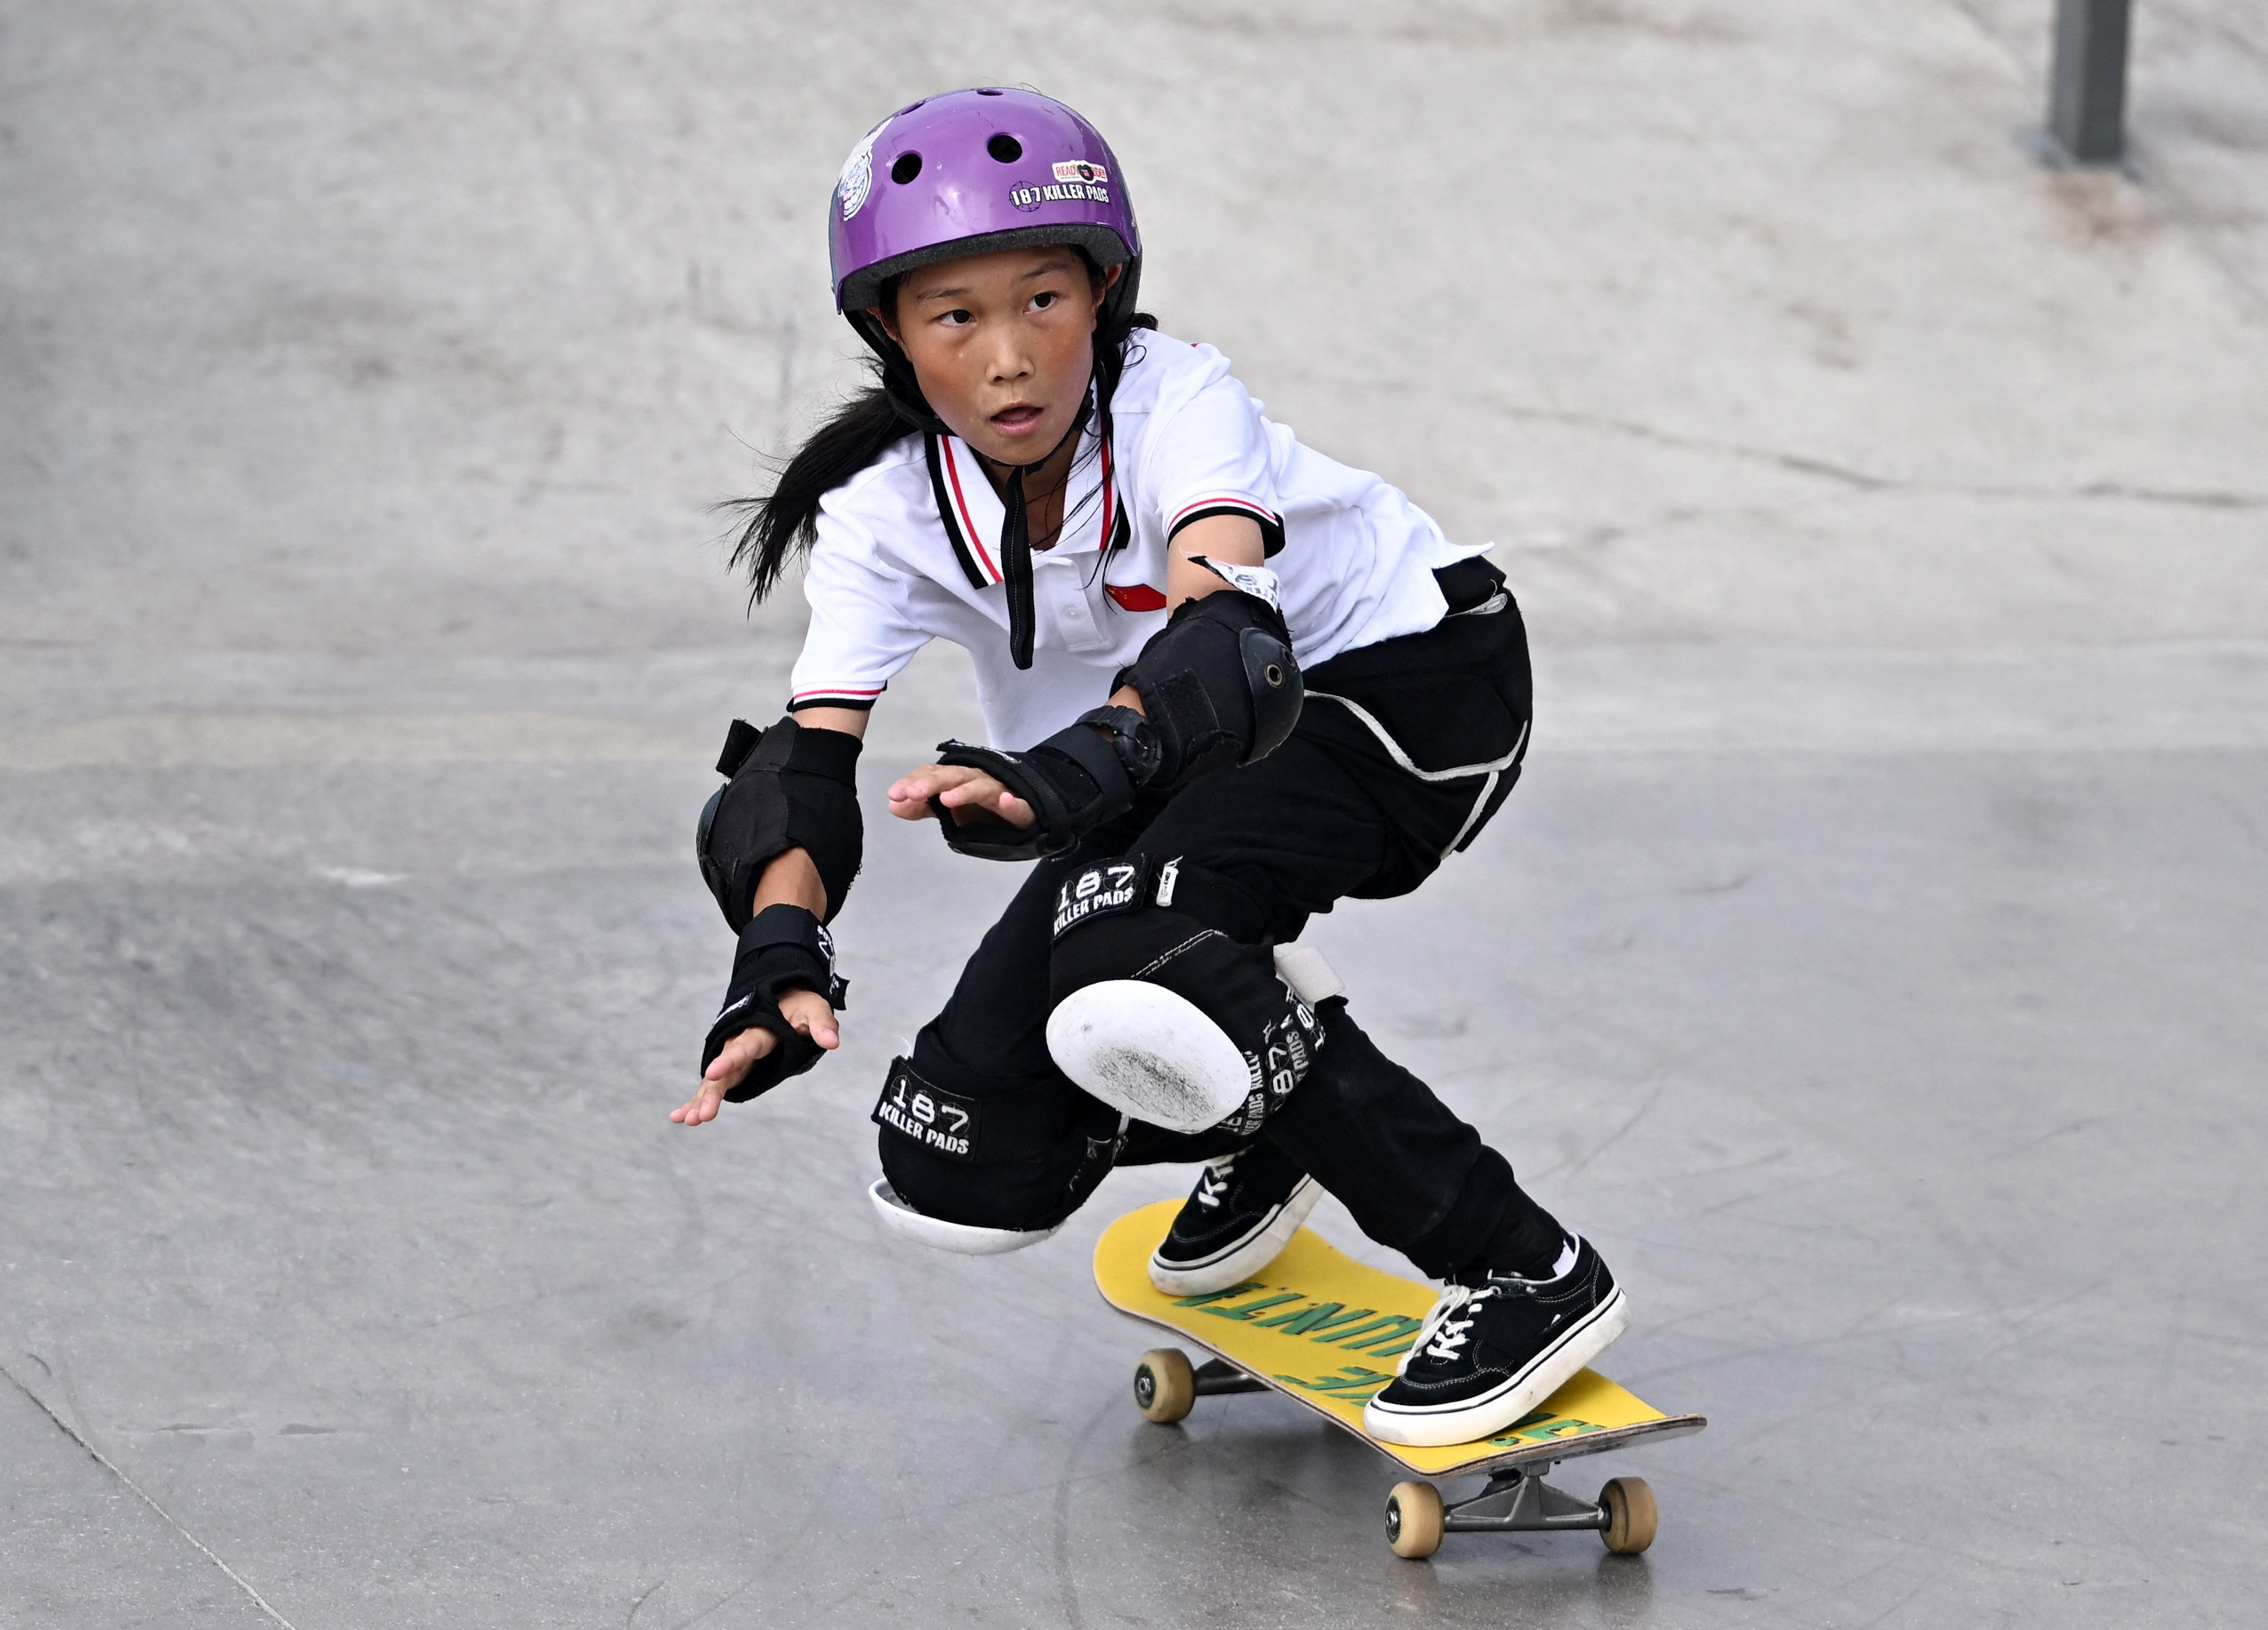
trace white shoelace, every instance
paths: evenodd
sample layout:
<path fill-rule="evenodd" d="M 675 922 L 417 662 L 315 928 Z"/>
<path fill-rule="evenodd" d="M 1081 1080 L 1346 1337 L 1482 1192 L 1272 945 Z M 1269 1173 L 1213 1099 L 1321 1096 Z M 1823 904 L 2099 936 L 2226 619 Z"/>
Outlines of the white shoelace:
<path fill-rule="evenodd" d="M 1396 1373 L 1405 1373 L 1411 1359 L 1422 1355 L 1444 1361 L 1455 1361 L 1470 1333 L 1479 1310 L 1473 1304 L 1499 1296 L 1507 1287 L 1494 1281 L 1478 1289 L 1454 1283 L 1447 1287 L 1421 1327 L 1414 1342 L 1403 1357 Z M 1549 1281 L 1513 1282 L 1532 1285 L 1555 1282 L 1571 1270 L 1580 1247 L 1575 1236 L 1568 1235 Z"/>
<path fill-rule="evenodd" d="M 1498 1295 L 1500 1288 L 1493 1283 L 1478 1289 L 1454 1283 L 1447 1288 L 1422 1326 L 1414 1342 L 1405 1355 L 1398 1373 L 1406 1372 L 1410 1359 L 1421 1355 L 1444 1361 L 1455 1361 L 1471 1333 L 1479 1309 L 1472 1305 Z"/>
<path fill-rule="evenodd" d="M 1240 1152 L 1209 1161 L 1201 1175 L 1196 1198 L 1199 1204 L 1209 1208 L 1217 1208 L 1229 1191 L 1230 1177 Z"/>

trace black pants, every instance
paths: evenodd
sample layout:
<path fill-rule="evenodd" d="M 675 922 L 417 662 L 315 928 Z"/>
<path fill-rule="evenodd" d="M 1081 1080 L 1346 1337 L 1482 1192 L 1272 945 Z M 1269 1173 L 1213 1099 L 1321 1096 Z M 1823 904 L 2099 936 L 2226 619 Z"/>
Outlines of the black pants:
<path fill-rule="evenodd" d="M 1073 853 L 1040 863 L 977 948 L 944 1008 L 918 1035 L 910 1064 L 918 1076 L 958 1098 L 974 1124 L 965 1158 L 939 1154 L 881 1120 L 880 1160 L 893 1188 L 921 1212 L 977 1227 L 1048 1227 L 1078 1208 L 1113 1165 L 1206 1160 L 1250 1139 L 1218 1129 L 1189 1136 L 1121 1119 L 1058 1071 L 1046 1046 L 1054 903 L 1063 879 L 1099 860 L 1130 855 L 1179 859 L 1212 879 L 1210 900 L 1191 909 L 1240 943 L 1286 943 L 1341 896 L 1387 897 L 1410 892 L 1486 823 L 1515 781 L 1527 733 L 1530 685 L 1525 630 L 1495 569 L 1471 560 L 1441 574 L 1455 614 L 1431 631 L 1362 648 L 1308 671 L 1309 699 L 1292 738 L 1258 764 L 1213 775 L 1093 834 Z M 1260 1132 L 1337 1196 L 1366 1232 L 1437 1278 L 1476 1263 L 1507 1238 L 1557 1245 L 1558 1227 L 1517 1186 L 1510 1166 L 1414 1076 L 1383 1056 L 1338 1000 L 1323 1005 L 1326 1040 L 1305 1077 Z"/>

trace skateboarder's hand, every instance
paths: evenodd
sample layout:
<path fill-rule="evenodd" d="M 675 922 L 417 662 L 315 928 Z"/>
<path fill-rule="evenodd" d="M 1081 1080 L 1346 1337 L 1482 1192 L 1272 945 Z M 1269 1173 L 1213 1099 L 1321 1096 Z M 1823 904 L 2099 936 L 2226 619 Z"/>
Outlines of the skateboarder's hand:
<path fill-rule="evenodd" d="M 930 800 L 934 798 L 951 810 L 988 811 L 1018 828 L 1032 826 L 1037 815 L 1030 807 L 992 776 L 971 767 L 929 765 L 922 767 L 893 784 L 888 792 L 892 815 L 914 822 L 930 817 L 934 813 Z"/>
<path fill-rule="evenodd" d="M 779 1042 L 768 1030 L 752 1028 L 730 1038 L 705 1072 L 699 1090 L 684 1104 L 670 1113 L 673 1122 L 694 1127 L 714 1119 L 719 1112 L 725 1093 L 734 1088 L 752 1065 L 773 1051 Z M 797 1029 L 823 1048 L 833 1049 L 840 1045 L 835 1011 L 823 997 L 805 989 L 783 992 L 779 1003 L 781 1013 Z"/>

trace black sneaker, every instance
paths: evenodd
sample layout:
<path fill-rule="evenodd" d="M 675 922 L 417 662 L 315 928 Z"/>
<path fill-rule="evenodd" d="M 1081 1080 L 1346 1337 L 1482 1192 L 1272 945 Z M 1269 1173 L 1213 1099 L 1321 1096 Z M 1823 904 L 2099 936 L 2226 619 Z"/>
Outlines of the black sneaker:
<path fill-rule="evenodd" d="M 1398 1377 L 1365 1406 L 1365 1429 L 1380 1441 L 1409 1446 L 1447 1446 L 1490 1437 L 1531 1412 L 1622 1333 L 1627 1321 L 1626 1298 L 1590 1243 L 1577 1239 L 1575 1260 L 1565 1273 L 1548 1281 L 1492 1273 L 1447 1286 L 1403 1361 Z"/>
<path fill-rule="evenodd" d="M 1267 1266 L 1287 1244 L 1323 1192 L 1319 1185 L 1271 1144 L 1260 1142 L 1208 1162 L 1150 1265 L 1150 1279 L 1159 1290 L 1174 1296 L 1200 1295 L 1228 1289 Z"/>

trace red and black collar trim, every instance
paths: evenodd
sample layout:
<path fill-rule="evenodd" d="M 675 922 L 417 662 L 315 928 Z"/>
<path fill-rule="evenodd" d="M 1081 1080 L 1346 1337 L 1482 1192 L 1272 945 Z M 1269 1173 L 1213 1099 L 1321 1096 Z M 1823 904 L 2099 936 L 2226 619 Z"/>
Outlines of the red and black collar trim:
<path fill-rule="evenodd" d="M 1004 573 L 998 556 L 999 542 L 978 518 L 980 507 L 998 508 L 998 499 L 987 489 L 980 498 L 973 498 L 961 459 L 938 433 L 925 433 L 925 454 L 939 517 L 957 560 L 973 588 L 981 589 L 1003 582 Z M 1115 492 L 1113 440 L 1106 414 L 1102 421 L 1099 454 L 1100 521 L 1097 535 L 1098 548 L 1106 557 L 1131 541 L 1131 526 Z"/>
<path fill-rule="evenodd" d="M 982 530 L 974 520 L 955 461 L 942 446 L 940 437 L 934 431 L 925 433 L 926 458 L 940 519 L 957 559 L 974 588 L 981 589 L 1003 581 L 996 558 L 982 542 Z"/>

